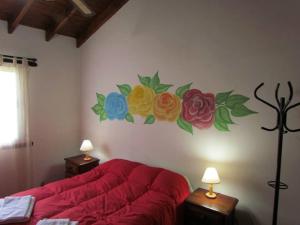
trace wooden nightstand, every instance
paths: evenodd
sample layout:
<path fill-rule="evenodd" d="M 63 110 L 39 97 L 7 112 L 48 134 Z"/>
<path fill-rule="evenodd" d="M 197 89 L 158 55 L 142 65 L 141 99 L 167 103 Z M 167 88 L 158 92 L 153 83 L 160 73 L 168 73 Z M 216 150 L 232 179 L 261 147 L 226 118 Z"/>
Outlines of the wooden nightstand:
<path fill-rule="evenodd" d="M 235 212 L 235 208 L 238 202 L 238 199 L 229 196 L 218 194 L 216 199 L 210 199 L 205 196 L 207 190 L 199 188 L 195 191 L 186 199 L 185 204 L 185 225 L 233 225 L 234 223 Z"/>
<path fill-rule="evenodd" d="M 65 161 L 65 177 L 71 177 L 76 175 L 81 174 L 90 170 L 94 168 L 99 165 L 99 159 L 95 158 L 92 157 L 92 159 L 88 161 L 83 161 L 84 155 L 79 155 L 77 156 L 69 157 L 64 159 Z"/>

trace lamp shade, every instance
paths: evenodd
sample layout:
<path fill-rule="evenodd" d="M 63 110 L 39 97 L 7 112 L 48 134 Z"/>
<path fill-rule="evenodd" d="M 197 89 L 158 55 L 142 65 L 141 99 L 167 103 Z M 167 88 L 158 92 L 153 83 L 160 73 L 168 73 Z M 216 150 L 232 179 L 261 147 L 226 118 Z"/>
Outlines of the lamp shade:
<path fill-rule="evenodd" d="M 210 167 L 206 168 L 206 169 L 202 178 L 202 181 L 203 183 L 214 184 L 220 183 L 220 179 L 217 171 L 216 169 L 217 168 Z"/>
<path fill-rule="evenodd" d="M 84 152 L 88 151 L 92 151 L 93 150 L 93 146 L 90 140 L 83 140 L 82 144 L 80 148 L 80 151 L 84 151 Z"/>

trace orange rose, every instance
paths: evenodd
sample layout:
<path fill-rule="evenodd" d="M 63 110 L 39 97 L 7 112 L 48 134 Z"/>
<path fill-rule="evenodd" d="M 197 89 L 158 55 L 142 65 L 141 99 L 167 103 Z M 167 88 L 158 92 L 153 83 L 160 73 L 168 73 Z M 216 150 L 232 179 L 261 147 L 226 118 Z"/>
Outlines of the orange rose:
<path fill-rule="evenodd" d="M 155 96 L 154 101 L 153 110 L 155 117 L 159 120 L 176 121 L 176 120 L 180 114 L 181 108 L 180 98 L 177 96 L 167 92 L 165 92 Z"/>

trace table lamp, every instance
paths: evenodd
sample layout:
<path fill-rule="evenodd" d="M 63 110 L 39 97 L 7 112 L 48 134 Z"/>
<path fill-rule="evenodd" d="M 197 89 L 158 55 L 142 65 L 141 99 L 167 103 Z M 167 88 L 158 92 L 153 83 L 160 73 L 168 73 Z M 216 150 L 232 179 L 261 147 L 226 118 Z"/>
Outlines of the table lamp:
<path fill-rule="evenodd" d="M 82 144 L 80 148 L 80 151 L 84 152 L 85 155 L 84 160 L 87 161 L 91 160 L 92 159 L 89 155 L 88 152 L 93 150 L 93 146 L 90 140 L 83 140 Z"/>
<path fill-rule="evenodd" d="M 205 183 L 209 184 L 209 190 L 206 194 L 205 193 L 206 197 L 213 199 L 216 198 L 217 194 L 213 192 L 213 184 L 217 184 L 220 183 L 220 179 L 217 171 L 216 168 L 210 167 L 208 169 L 207 167 L 202 178 L 202 182 Z"/>

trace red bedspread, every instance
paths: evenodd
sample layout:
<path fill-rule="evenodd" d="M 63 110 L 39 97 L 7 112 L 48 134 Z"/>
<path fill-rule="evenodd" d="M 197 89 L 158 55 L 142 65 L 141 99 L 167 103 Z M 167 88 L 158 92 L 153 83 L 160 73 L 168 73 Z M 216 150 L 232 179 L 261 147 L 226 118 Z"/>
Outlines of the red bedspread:
<path fill-rule="evenodd" d="M 31 221 L 26 224 L 35 225 L 41 218 L 69 218 L 75 221 L 79 221 L 80 225 L 86 225 L 90 224 L 99 225 L 172 225 L 176 224 L 176 213 L 177 209 L 189 193 L 188 185 L 185 179 L 180 175 L 164 169 L 151 167 L 138 163 L 119 159 L 115 159 L 107 162 L 84 174 L 45 185 L 45 186 L 18 193 L 15 195 L 31 195 L 35 196 L 37 200 Z"/>

